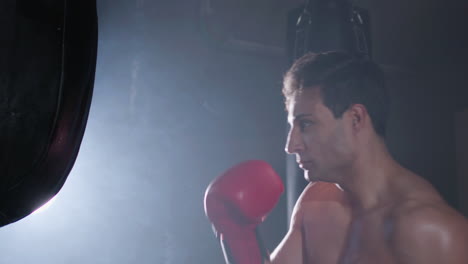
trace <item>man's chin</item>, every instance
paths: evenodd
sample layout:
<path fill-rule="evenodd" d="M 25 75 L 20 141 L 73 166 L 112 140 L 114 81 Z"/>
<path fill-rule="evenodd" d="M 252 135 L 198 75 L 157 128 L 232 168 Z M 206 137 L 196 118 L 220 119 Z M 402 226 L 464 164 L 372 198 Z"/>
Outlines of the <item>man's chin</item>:
<path fill-rule="evenodd" d="M 317 171 L 304 170 L 304 177 L 306 181 L 311 182 L 319 182 L 317 181 L 326 182 L 333 182 L 332 180 L 322 174 L 317 172 Z"/>
<path fill-rule="evenodd" d="M 317 177 L 316 178 L 317 174 L 315 173 L 311 173 L 311 171 L 309 170 L 304 170 L 304 177 L 306 181 L 312 182 L 319 181 Z"/>
<path fill-rule="evenodd" d="M 340 182 L 336 179 L 331 177 L 327 174 L 319 173 L 316 171 L 313 172 L 308 170 L 304 170 L 304 177 L 306 181 L 311 182 L 325 182 L 339 184 Z"/>

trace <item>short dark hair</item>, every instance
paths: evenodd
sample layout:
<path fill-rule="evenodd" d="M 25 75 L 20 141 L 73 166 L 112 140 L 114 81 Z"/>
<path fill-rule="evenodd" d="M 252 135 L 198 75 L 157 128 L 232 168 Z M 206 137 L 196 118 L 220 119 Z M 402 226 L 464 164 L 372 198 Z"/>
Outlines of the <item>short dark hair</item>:
<path fill-rule="evenodd" d="M 338 51 L 331 51 L 322 53 L 307 53 L 293 63 L 291 67 L 284 76 L 283 91 L 287 104 L 293 95 L 298 91 L 315 87 L 319 88 L 323 104 L 330 109 L 335 118 L 341 118 L 343 113 L 347 110 L 354 104 L 361 104 L 365 106 L 371 118 L 374 129 L 379 136 L 385 138 L 386 123 L 388 115 L 389 101 L 385 85 L 384 73 L 377 64 L 368 59 L 358 58 L 352 56 L 344 52 Z"/>

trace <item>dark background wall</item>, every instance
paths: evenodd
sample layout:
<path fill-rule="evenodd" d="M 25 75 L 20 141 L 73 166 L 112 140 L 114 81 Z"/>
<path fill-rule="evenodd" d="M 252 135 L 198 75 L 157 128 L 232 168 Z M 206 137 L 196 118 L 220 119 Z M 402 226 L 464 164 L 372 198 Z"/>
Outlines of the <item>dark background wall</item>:
<path fill-rule="evenodd" d="M 284 148 L 286 129 L 281 93 L 281 75 L 287 67 L 284 49 L 287 11 L 303 2 L 278 0 L 147 1 L 99 0 L 98 4 L 100 28 L 99 49 L 94 98 L 86 133 L 78 160 L 65 185 L 49 208 L 0 230 L 0 263 L 222 263 L 222 254 L 204 215 L 202 202 L 205 188 L 212 179 L 237 162 L 248 159 L 265 159 L 284 177 L 286 170 Z M 452 205 L 457 206 L 456 193 L 453 112 L 466 104 L 468 41 L 464 29 L 467 24 L 467 4 L 462 1 L 370 1 L 361 0 L 354 3 L 371 10 L 374 57 L 388 72 L 390 90 L 394 101 L 389 130 L 389 147 L 399 161 L 431 181 Z M 285 234 L 287 225 L 286 200 L 284 196 L 261 230 L 271 251 Z"/>

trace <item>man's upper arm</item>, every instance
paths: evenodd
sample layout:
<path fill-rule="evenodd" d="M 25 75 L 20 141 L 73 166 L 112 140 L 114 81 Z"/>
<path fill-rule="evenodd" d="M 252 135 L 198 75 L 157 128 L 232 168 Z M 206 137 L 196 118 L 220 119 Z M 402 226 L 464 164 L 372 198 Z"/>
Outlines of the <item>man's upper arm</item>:
<path fill-rule="evenodd" d="M 290 264 L 300 264 L 304 263 L 304 256 L 310 256 L 313 250 L 305 245 L 304 230 L 305 212 L 308 211 L 308 215 L 315 215 L 320 216 L 323 212 L 323 210 L 332 209 L 334 216 L 337 202 L 344 205 L 345 201 L 343 193 L 336 185 L 329 183 L 318 182 L 314 183 L 311 183 L 306 187 L 297 201 L 291 218 L 291 223 L 289 231 L 281 242 L 272 254 L 271 256 L 272 264 L 281 264 L 285 263 Z M 323 229 L 319 222 L 315 221 L 309 221 L 307 223 L 309 229 Z M 338 215 L 343 212 L 342 207 L 339 207 Z M 317 217 L 318 219 L 322 219 L 322 217 Z M 329 202 L 333 202 L 330 206 Z M 306 252 L 308 250 L 311 252 Z"/>
<path fill-rule="evenodd" d="M 416 209 L 416 211 L 406 216 L 399 217 L 395 222 L 394 247 L 397 258 L 403 263 L 420 264 L 444 263 L 457 264 L 468 264 L 468 223 L 464 217 L 450 210 L 440 210 L 427 207 L 422 209 Z"/>
<path fill-rule="evenodd" d="M 303 216 L 304 212 L 303 206 L 304 198 L 307 192 L 311 185 L 308 185 L 303 192 L 296 202 L 291 218 L 290 226 L 288 232 L 280 243 L 276 248 L 271 255 L 271 264 L 303 264 L 303 249 L 302 226 Z"/>
<path fill-rule="evenodd" d="M 302 237 L 300 230 L 293 228 L 288 231 L 288 232 L 281 242 L 273 252 L 271 255 L 271 264 L 287 264 L 289 263 L 294 264 L 303 264 L 302 249 Z"/>

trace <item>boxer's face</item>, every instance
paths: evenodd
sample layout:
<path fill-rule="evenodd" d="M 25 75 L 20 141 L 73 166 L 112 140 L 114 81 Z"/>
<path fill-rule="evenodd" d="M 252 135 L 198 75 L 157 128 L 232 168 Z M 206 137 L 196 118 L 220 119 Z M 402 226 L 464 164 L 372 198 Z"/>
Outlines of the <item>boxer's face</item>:
<path fill-rule="evenodd" d="M 322 103 L 319 89 L 314 88 L 310 89 L 306 89 L 294 95 L 288 103 L 287 107 L 288 111 L 288 122 L 290 125 L 290 129 L 287 140 L 286 151 L 291 154 L 295 154 L 300 167 L 306 171 L 306 179 L 310 181 L 336 181 L 336 176 L 349 167 L 353 158 L 353 144 L 351 134 L 351 130 L 347 126 L 346 116 L 335 119 L 332 112 Z"/>

